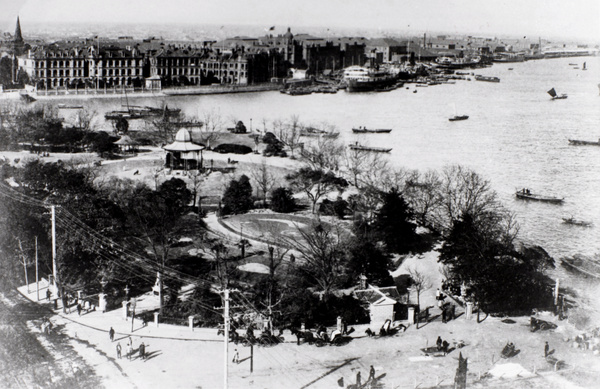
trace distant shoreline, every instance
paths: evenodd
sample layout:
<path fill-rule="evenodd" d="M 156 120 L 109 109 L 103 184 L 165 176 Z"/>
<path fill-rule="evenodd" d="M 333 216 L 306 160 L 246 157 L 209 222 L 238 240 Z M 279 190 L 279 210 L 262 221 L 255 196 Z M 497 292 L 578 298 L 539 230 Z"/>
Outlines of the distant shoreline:
<path fill-rule="evenodd" d="M 113 98 L 126 96 L 134 98 L 137 97 L 159 97 L 214 94 L 245 93 L 280 90 L 282 85 L 270 83 L 269 84 L 247 85 L 217 85 L 189 87 L 180 87 L 168 88 L 157 91 L 134 91 L 112 90 L 91 90 L 87 91 L 67 90 L 60 90 L 38 93 L 34 91 L 18 90 L 13 90 L 0 92 L 0 99 L 17 99 L 26 94 L 33 97 L 37 100 L 72 99 L 82 99 Z"/>

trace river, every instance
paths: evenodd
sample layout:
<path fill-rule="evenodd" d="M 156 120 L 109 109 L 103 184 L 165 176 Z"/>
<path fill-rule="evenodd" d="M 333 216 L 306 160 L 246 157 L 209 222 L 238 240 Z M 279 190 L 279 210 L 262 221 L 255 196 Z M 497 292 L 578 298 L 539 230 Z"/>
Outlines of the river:
<path fill-rule="evenodd" d="M 600 146 L 569 146 L 568 139 L 597 140 L 600 136 L 600 99 L 598 85 L 600 81 L 600 57 L 581 57 L 498 64 L 489 68 L 472 70 L 477 74 L 498 76 L 501 83 L 459 80 L 455 83 L 418 88 L 411 84 L 391 92 L 319 94 L 291 96 L 270 92 L 152 98 L 129 98 L 129 104 L 178 107 L 186 114 L 202 119 L 206 111 L 218 114 L 226 127 L 233 127 L 234 121 L 241 120 L 249 127 L 263 130 L 263 118 L 267 121 L 267 131 L 273 119 L 285 119 L 297 114 L 302 122 L 316 125 L 325 122 L 335 125 L 341 134 L 339 139 L 347 143 L 357 141 L 374 146 L 394 147 L 389 157 L 394 165 L 418 170 L 439 169 L 448 164 L 461 164 L 472 168 L 490 181 L 505 206 L 516 213 L 520 227 L 520 239 L 542 245 L 552 256 L 559 257 L 576 253 L 593 254 L 600 251 Z M 563 205 L 529 202 L 514 199 L 514 191 L 525 186 L 536 192 L 566 198 Z M 105 111 L 119 108 L 123 102 L 122 98 L 86 100 L 88 105 L 102 116 Z M 355 135 L 350 131 L 353 126 L 394 129 L 390 134 Z M 585 228 L 564 224 L 562 218 L 571 216 L 593 222 L 595 227 Z M 546 91 L 553 87 L 560 93 L 568 93 L 568 99 L 552 101 Z M 447 119 L 456 113 L 470 115 L 467 121 L 451 122 Z M 587 62 L 587 71 L 580 69 Z M 70 102 L 67 98 L 55 102 Z M 110 128 L 106 122 L 100 127 Z M 577 63 L 578 69 L 568 63 Z"/>

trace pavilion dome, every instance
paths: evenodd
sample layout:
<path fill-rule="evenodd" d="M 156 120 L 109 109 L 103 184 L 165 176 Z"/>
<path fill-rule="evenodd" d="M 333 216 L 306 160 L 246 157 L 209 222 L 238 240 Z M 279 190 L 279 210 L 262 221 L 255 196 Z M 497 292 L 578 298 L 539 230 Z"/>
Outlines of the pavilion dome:
<path fill-rule="evenodd" d="M 191 136 L 188 130 L 183 128 L 177 132 L 175 139 L 176 142 L 191 142 Z"/>

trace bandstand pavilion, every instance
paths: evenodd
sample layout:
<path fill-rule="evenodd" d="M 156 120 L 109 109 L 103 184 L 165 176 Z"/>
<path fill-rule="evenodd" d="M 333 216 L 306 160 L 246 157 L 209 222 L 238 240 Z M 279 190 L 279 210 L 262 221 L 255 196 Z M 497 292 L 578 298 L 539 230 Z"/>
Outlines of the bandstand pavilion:
<path fill-rule="evenodd" d="M 166 157 L 165 166 L 175 170 L 179 170 L 202 169 L 202 152 L 206 147 L 203 145 L 193 143 L 190 133 L 187 129 L 180 129 L 177 133 L 174 142 L 168 145 L 163 146 L 163 148 L 166 152 Z"/>

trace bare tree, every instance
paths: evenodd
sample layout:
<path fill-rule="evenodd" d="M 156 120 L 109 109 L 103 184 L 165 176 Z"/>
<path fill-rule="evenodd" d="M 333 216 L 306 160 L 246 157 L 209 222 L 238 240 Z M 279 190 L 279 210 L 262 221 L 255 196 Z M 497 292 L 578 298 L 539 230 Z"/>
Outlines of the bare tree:
<path fill-rule="evenodd" d="M 261 164 L 256 166 L 252 169 L 250 173 L 252 177 L 256 183 L 257 191 L 261 190 L 263 194 L 263 205 L 267 206 L 266 205 L 267 200 L 267 194 L 271 191 L 275 184 L 275 177 L 270 171 L 264 159 Z M 258 194 L 257 192 L 257 197 L 259 197 Z"/>
<path fill-rule="evenodd" d="M 349 181 L 353 182 L 354 186 L 358 188 L 365 184 L 373 184 L 371 177 L 379 175 L 377 173 L 388 171 L 388 161 L 384 159 L 380 153 L 374 153 L 363 150 L 353 149 L 346 149 L 344 153 L 344 160 L 343 169 L 344 175 L 348 177 Z"/>
<path fill-rule="evenodd" d="M 284 121 L 278 119 L 273 122 L 273 128 L 275 136 L 286 146 L 290 149 L 290 157 L 295 158 L 294 152 L 297 148 L 301 146 L 300 138 L 303 125 L 301 124 L 297 115 L 292 115 L 288 122 Z"/>
<path fill-rule="evenodd" d="M 296 251 L 300 252 L 304 264 L 301 268 L 318 287 L 323 293 L 323 297 L 328 296 L 337 284 L 344 269 L 343 265 L 344 255 L 344 244 L 342 240 L 342 228 L 338 225 L 328 225 L 318 222 L 307 228 L 297 228 L 301 238 L 290 242 Z"/>
<path fill-rule="evenodd" d="M 320 137 L 314 142 L 307 143 L 302 150 L 302 161 L 314 169 L 336 171 L 340 170 L 342 158 L 344 154 L 344 145 L 335 138 L 327 137 Z"/>
<path fill-rule="evenodd" d="M 79 129 L 86 131 L 92 131 L 95 129 L 95 125 L 93 125 L 94 120 L 97 116 L 97 112 L 87 107 L 82 108 L 77 111 L 76 118 L 76 124 Z"/>
<path fill-rule="evenodd" d="M 420 296 L 423 291 L 430 289 L 432 285 L 428 277 L 423 273 L 415 268 L 408 268 L 409 274 L 412 281 L 410 288 L 417 294 L 417 305 L 420 311 Z"/>
<path fill-rule="evenodd" d="M 204 112 L 203 117 L 204 126 L 202 133 L 202 139 L 207 147 L 211 147 L 211 143 L 213 143 L 218 140 L 223 123 L 222 117 L 218 111 L 213 110 Z"/>
<path fill-rule="evenodd" d="M 404 192 L 405 196 L 421 225 L 435 227 L 433 217 L 432 217 L 442 204 L 442 197 L 439 189 L 442 185 L 439 175 L 435 170 L 429 170 L 423 174 L 416 172 L 407 179 Z"/>
<path fill-rule="evenodd" d="M 444 168 L 441 179 L 442 183 L 441 190 L 441 205 L 436 215 L 439 223 L 444 229 L 449 229 L 454 221 L 466 214 L 471 215 L 476 221 L 481 218 L 492 217 L 496 217 L 501 214 L 505 213 L 500 204 L 495 193 L 491 188 L 490 182 L 484 179 L 473 170 L 457 165 L 452 165 Z"/>

